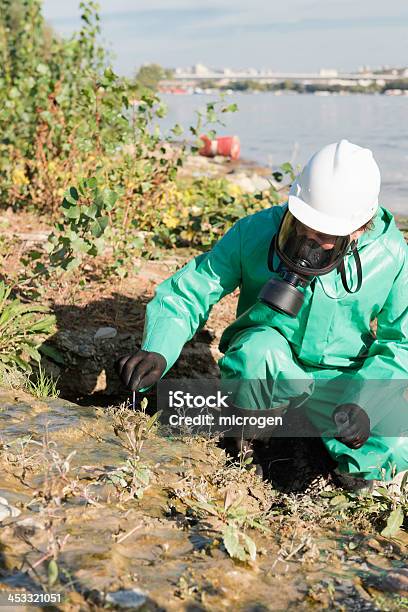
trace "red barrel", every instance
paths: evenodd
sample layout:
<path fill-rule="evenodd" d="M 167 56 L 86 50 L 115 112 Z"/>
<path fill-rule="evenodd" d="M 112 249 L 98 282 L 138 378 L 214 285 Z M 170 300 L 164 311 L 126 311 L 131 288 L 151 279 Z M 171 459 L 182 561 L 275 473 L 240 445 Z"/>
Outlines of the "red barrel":
<path fill-rule="evenodd" d="M 232 136 L 218 137 L 212 140 L 207 135 L 201 135 L 200 138 L 203 142 L 203 146 L 199 151 L 200 154 L 207 157 L 213 157 L 217 155 L 228 157 L 234 160 L 238 159 L 240 155 L 240 141 L 238 136 Z"/>

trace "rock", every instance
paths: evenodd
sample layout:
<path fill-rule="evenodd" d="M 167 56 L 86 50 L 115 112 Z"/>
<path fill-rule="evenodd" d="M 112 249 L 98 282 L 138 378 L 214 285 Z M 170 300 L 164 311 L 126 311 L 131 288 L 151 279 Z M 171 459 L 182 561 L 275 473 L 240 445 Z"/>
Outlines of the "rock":
<path fill-rule="evenodd" d="M 58 332 L 48 343 L 62 354 L 64 361 L 64 365 L 60 369 L 58 386 L 63 397 L 75 397 L 79 395 L 89 395 L 93 393 L 102 392 L 108 395 L 115 395 L 123 392 L 123 388 L 114 368 L 114 363 L 119 356 L 132 352 L 140 343 L 143 330 L 137 331 L 133 334 L 126 332 L 117 332 L 115 328 L 115 336 L 110 338 L 99 338 L 95 340 L 96 333 L 95 328 L 67 329 Z"/>
<path fill-rule="evenodd" d="M 265 178 L 254 173 L 250 175 L 246 174 L 242 172 L 238 172 L 238 173 L 226 175 L 226 179 L 230 182 L 236 185 L 243 191 L 247 193 L 252 193 L 260 191 L 265 191 L 271 188 L 271 181 Z"/>
<path fill-rule="evenodd" d="M 78 357 L 87 359 L 94 356 L 95 352 L 95 348 L 93 344 L 93 339 L 94 333 L 90 338 L 91 332 L 87 330 L 82 331 L 64 330 L 58 333 L 57 337 L 54 338 L 55 342 L 55 347 L 65 356 L 66 352 Z"/>
<path fill-rule="evenodd" d="M 381 544 L 374 538 L 370 538 L 367 542 L 367 546 L 368 546 L 372 549 L 378 552 L 382 552 L 383 549 L 382 548 Z"/>
<path fill-rule="evenodd" d="M 396 592 L 408 594 L 408 568 L 402 568 L 400 569 L 395 569 L 389 570 L 385 573 L 380 575 L 371 575 L 367 577 L 365 581 L 369 586 L 373 586 L 377 589 L 386 592 Z"/>
<path fill-rule="evenodd" d="M 222 176 L 224 172 L 224 168 L 227 164 L 227 160 L 224 158 L 209 158 L 201 156 L 189 156 L 177 174 L 181 177 L 185 176 L 188 177 L 196 177 L 207 176 L 211 177 Z"/>
<path fill-rule="evenodd" d="M 251 177 L 252 181 L 255 191 L 266 191 L 270 189 L 271 187 L 271 181 L 264 177 L 258 176 L 260 175 L 253 174 Z"/>
<path fill-rule="evenodd" d="M 20 520 L 16 522 L 16 525 L 21 528 L 30 530 L 34 531 L 39 530 L 44 530 L 45 528 L 44 524 L 37 520 L 31 517 L 27 517 L 25 518 Z"/>
<path fill-rule="evenodd" d="M 115 592 L 107 593 L 105 600 L 107 603 L 112 604 L 116 607 L 120 609 L 134 609 L 136 610 L 140 608 L 146 603 L 147 597 L 143 592 L 137 589 L 128 589 L 124 590 L 120 590 Z"/>
<path fill-rule="evenodd" d="M 93 393 L 104 392 L 105 392 L 108 386 L 108 382 L 107 378 L 106 371 L 105 369 L 102 369 L 98 374 L 94 383 L 93 392 Z"/>
<path fill-rule="evenodd" d="M 6 503 L 7 504 L 1 503 L 0 504 L 0 522 L 7 518 L 13 518 L 18 516 L 22 513 L 21 512 L 20 510 L 14 507 L 9 505 L 5 499 Z"/>
<path fill-rule="evenodd" d="M 11 517 L 18 517 L 21 513 L 21 511 L 17 508 L 13 506 L 9 506 L 9 509 L 11 513 Z"/>
<path fill-rule="evenodd" d="M 255 191 L 254 185 L 250 177 L 243 173 L 239 173 L 227 176 L 228 181 L 236 185 L 243 191 L 247 193 L 251 193 Z"/>
<path fill-rule="evenodd" d="M 397 569 L 390 571 L 388 571 L 382 581 L 383 589 L 391 592 L 396 591 L 408 593 L 408 569 L 403 568 L 401 569 Z"/>
<path fill-rule="evenodd" d="M 95 340 L 99 340 L 116 338 L 117 332 L 116 328 L 112 327 L 101 327 L 95 332 L 94 339 Z"/>
<path fill-rule="evenodd" d="M 0 523 L 5 519 L 10 517 L 10 512 L 8 506 L 4 505 L 5 504 L 0 504 Z"/>
<path fill-rule="evenodd" d="M 26 243 L 26 246 L 41 243 L 47 242 L 49 235 L 49 231 L 34 231 L 30 232 L 19 232 L 16 234 L 18 238 Z"/>

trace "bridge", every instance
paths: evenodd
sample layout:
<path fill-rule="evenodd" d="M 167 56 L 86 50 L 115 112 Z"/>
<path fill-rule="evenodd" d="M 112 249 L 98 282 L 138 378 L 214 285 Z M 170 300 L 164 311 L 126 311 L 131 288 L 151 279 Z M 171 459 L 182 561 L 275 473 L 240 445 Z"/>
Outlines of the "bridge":
<path fill-rule="evenodd" d="M 382 83 L 408 79 L 408 74 L 393 74 L 387 73 L 383 74 L 366 72 L 362 73 L 338 73 L 335 71 L 323 71 L 319 73 L 262 72 L 254 74 L 248 72 L 240 71 L 235 72 L 231 71 L 220 72 L 214 71 L 209 71 L 204 73 L 182 72 L 176 72 L 170 80 L 166 80 L 166 84 L 175 83 L 185 83 L 211 81 L 224 81 L 228 82 L 237 81 L 249 81 L 275 83 L 287 81 L 302 83 L 313 83 L 340 84 L 345 82 L 352 83 Z"/>

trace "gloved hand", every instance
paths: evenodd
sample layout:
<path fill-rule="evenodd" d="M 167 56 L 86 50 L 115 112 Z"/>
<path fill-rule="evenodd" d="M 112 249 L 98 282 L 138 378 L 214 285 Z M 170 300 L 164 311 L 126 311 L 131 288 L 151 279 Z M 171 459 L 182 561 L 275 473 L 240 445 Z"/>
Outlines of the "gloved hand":
<path fill-rule="evenodd" d="M 160 353 L 138 350 L 137 352 L 122 356 L 115 364 L 116 370 L 123 383 L 128 389 L 132 391 L 151 386 L 159 380 L 166 368 L 167 364 L 166 360 Z"/>
<path fill-rule="evenodd" d="M 366 412 L 356 404 L 349 403 L 337 406 L 333 414 L 333 419 L 336 425 L 338 434 L 335 438 L 350 448 L 357 449 L 361 447 L 366 442 L 370 435 L 370 420 Z"/>

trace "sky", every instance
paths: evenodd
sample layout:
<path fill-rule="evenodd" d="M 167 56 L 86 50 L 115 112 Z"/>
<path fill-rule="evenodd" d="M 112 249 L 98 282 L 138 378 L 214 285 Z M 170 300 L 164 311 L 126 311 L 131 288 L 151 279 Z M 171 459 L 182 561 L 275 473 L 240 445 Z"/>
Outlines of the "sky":
<path fill-rule="evenodd" d="M 217 68 L 266 68 L 278 71 L 317 71 L 321 68 L 336 68 L 342 70 L 352 70 L 364 65 L 375 67 L 382 65 L 408 66 L 408 0 L 291 0 L 183 0 L 100 0 L 103 39 L 114 54 L 114 64 L 118 73 L 132 75 L 141 64 L 154 62 L 166 67 L 188 66 L 198 63 Z M 44 15 L 57 32 L 67 36 L 79 27 L 79 0 L 44 0 Z"/>

